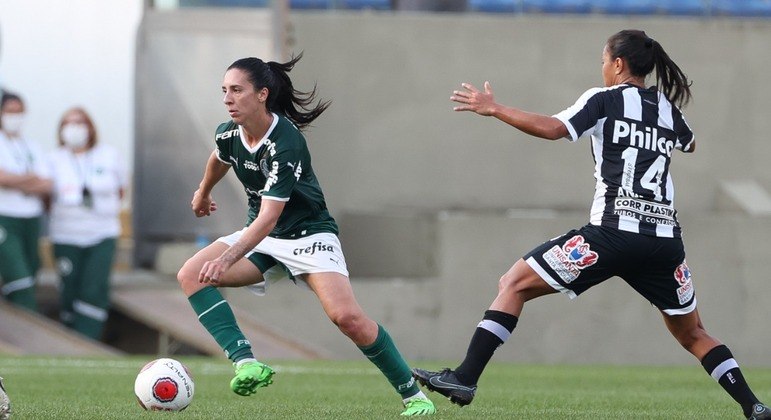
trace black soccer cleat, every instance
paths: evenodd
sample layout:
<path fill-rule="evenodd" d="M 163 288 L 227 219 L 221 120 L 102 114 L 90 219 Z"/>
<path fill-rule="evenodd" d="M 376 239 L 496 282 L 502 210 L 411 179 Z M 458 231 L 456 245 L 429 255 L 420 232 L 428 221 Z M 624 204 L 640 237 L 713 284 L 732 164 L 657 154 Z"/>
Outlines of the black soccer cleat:
<path fill-rule="evenodd" d="M 450 401 L 462 407 L 471 403 L 474 397 L 477 388 L 476 384 L 469 386 L 462 384 L 452 370 L 448 368 L 444 369 L 440 372 L 429 371 L 417 368 L 412 369 L 413 377 L 422 385 L 428 388 L 428 390 L 437 392 L 449 398 Z"/>
<path fill-rule="evenodd" d="M 748 420 L 771 420 L 771 408 L 768 407 L 761 403 L 755 403 L 752 408 L 752 414 L 748 418 Z"/>

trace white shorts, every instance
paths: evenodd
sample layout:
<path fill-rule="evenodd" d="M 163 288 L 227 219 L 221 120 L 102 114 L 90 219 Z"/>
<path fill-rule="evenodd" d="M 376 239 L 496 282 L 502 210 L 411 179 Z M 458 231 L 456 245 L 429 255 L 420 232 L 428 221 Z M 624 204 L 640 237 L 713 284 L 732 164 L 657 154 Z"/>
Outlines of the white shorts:
<path fill-rule="evenodd" d="M 309 273 L 336 272 L 348 277 L 348 272 L 346 263 L 338 237 L 331 233 L 320 233 L 296 239 L 279 239 L 268 236 L 244 256 L 254 263 L 263 274 L 264 281 L 248 287 L 258 295 L 264 295 L 267 289 L 267 285 L 288 277 L 297 284 L 297 279 L 303 280 L 300 285 L 306 285 L 302 276 Z M 239 240 L 246 228 L 232 234 L 218 238 L 217 240 L 231 246 Z"/>

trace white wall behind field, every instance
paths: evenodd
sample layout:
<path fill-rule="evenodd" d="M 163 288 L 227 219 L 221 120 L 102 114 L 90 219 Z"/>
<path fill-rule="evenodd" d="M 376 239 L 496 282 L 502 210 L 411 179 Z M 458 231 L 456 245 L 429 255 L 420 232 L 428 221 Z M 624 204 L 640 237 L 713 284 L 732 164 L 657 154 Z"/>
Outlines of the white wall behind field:
<path fill-rule="evenodd" d="M 142 13 L 143 4 L 142 0 L 0 0 L 0 86 L 20 94 L 26 102 L 28 115 L 24 133 L 48 149 L 54 148 L 57 123 L 65 109 L 75 105 L 83 106 L 92 114 L 102 142 L 116 146 L 131 164 L 133 155 L 133 116 L 135 37 Z"/>

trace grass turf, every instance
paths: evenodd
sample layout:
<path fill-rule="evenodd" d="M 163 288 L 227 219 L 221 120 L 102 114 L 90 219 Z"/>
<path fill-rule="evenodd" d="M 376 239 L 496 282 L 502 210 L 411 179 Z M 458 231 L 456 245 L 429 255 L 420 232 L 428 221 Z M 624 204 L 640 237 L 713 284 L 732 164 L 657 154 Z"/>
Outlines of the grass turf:
<path fill-rule="evenodd" d="M 366 361 L 274 361 L 269 363 L 277 370 L 274 384 L 250 397 L 239 397 L 227 387 L 233 371 L 226 360 L 196 357 L 179 357 L 192 372 L 195 383 L 195 396 L 189 408 L 181 413 L 144 412 L 133 397 L 133 381 L 139 369 L 153 357 L 129 357 L 109 359 L 86 359 L 19 357 L 0 357 L 0 376 L 4 377 L 14 410 L 12 419 L 281 419 L 396 419 L 401 411 L 400 399 L 376 369 Z M 743 419 L 738 407 L 698 365 L 686 367 L 549 366 L 491 363 L 479 384 L 480 390 L 472 405 L 460 409 L 437 394 L 429 393 L 438 408 L 436 419 L 532 419 L 555 418 L 582 419 Z M 771 369 L 745 369 L 745 374 L 759 397 L 771 400 Z M 424 368 L 439 368 L 442 364 L 428 362 L 415 364 Z"/>

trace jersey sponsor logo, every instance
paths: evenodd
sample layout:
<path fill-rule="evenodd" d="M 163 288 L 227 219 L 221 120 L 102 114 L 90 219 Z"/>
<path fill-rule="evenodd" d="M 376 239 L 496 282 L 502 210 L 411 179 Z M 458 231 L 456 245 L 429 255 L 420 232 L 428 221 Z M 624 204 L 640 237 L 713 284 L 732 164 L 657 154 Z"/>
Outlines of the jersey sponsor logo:
<path fill-rule="evenodd" d="M 259 165 L 261 173 L 267 178 L 270 172 L 267 164 L 267 160 L 265 159 L 261 159 Z"/>
<path fill-rule="evenodd" d="M 556 245 L 544 253 L 543 257 L 546 262 L 558 275 L 565 283 L 570 283 L 579 277 L 582 270 L 596 263 L 599 259 L 599 255 L 590 249 L 590 244 L 585 243 L 584 237 L 580 235 L 576 235 L 567 241 L 562 246 Z"/>
<path fill-rule="evenodd" d="M 268 152 L 271 157 L 275 156 L 276 152 L 276 144 L 271 140 L 266 138 L 264 143 L 267 149 L 267 154 Z"/>
<path fill-rule="evenodd" d="M 253 190 L 247 187 L 245 187 L 245 191 L 250 198 L 257 198 L 261 197 L 263 191 L 262 190 L 258 191 Z"/>
<path fill-rule="evenodd" d="M 619 197 L 614 200 L 614 209 L 613 213 L 616 215 L 629 217 L 640 221 L 657 224 L 666 225 L 675 225 L 675 209 L 667 205 L 654 203 L 649 201 L 636 199 L 629 197 Z"/>
<path fill-rule="evenodd" d="M 317 241 L 312 244 L 313 245 L 308 247 L 302 248 L 296 248 L 292 251 L 294 255 L 314 255 L 317 251 L 322 252 L 334 252 L 334 246 L 322 243 Z"/>
<path fill-rule="evenodd" d="M 272 162 L 272 167 L 271 171 L 267 175 L 267 179 L 264 188 L 258 193 L 261 195 L 270 190 L 270 188 L 278 182 L 278 174 L 279 164 L 276 160 Z"/>
<path fill-rule="evenodd" d="M 680 304 L 684 304 L 688 302 L 693 298 L 694 290 L 691 279 L 691 273 L 685 260 L 674 270 L 674 277 L 680 286 L 677 290 L 678 299 Z"/>
<path fill-rule="evenodd" d="M 226 131 L 222 133 L 220 133 L 215 136 L 215 140 L 226 139 L 237 136 L 240 136 L 239 131 L 238 129 L 234 129 L 232 130 Z"/>
<path fill-rule="evenodd" d="M 661 153 L 670 157 L 674 148 L 674 141 L 663 137 L 658 137 L 658 129 L 654 127 L 643 126 L 641 131 L 636 123 L 631 123 L 621 120 L 615 120 L 614 125 L 612 141 L 614 143 L 628 144 L 629 146 Z"/>
<path fill-rule="evenodd" d="M 253 171 L 257 171 L 258 169 L 258 167 L 256 163 L 252 161 L 246 160 L 243 163 L 244 170 L 245 169 Z"/>
<path fill-rule="evenodd" d="M 294 171 L 294 177 L 295 177 L 297 181 L 299 181 L 302 173 L 302 168 L 301 161 L 297 161 L 296 165 L 290 162 L 287 162 L 287 166 L 293 169 Z"/>

